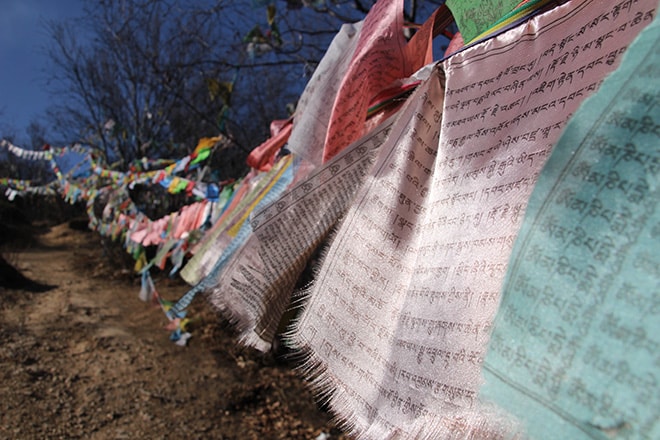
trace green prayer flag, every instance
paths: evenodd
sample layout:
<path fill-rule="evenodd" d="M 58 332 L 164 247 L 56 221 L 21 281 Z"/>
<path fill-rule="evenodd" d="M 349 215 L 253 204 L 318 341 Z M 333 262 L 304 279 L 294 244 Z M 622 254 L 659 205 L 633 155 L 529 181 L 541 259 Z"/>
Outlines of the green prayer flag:
<path fill-rule="evenodd" d="M 447 0 L 446 5 L 450 9 L 463 38 L 464 42 L 469 42 L 477 36 L 491 27 L 519 4 L 522 0 Z"/>
<path fill-rule="evenodd" d="M 191 161 L 191 164 L 196 164 L 203 161 L 208 158 L 211 153 L 211 149 L 209 148 L 210 149 L 205 149 L 198 152 L 197 157 Z"/>

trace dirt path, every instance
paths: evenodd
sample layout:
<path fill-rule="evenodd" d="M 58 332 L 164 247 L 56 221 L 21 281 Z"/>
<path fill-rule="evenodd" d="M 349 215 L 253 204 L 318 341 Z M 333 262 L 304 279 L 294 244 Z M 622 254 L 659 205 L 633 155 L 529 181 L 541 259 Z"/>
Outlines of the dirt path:
<path fill-rule="evenodd" d="M 39 245 L 11 256 L 22 273 L 37 282 L 59 286 L 45 293 L 0 289 L 0 438 L 19 439 L 83 438 L 88 439 L 164 439 L 168 438 L 207 439 L 287 439 L 344 438 L 329 420 L 329 415 L 318 409 L 311 395 L 288 363 L 237 347 L 228 329 L 224 329 L 201 298 L 191 310 L 198 320 L 188 347 L 179 347 L 169 341 L 163 312 L 137 299 L 139 285 L 126 276 L 115 276 L 103 256 L 97 234 L 71 230 L 67 225 L 59 225 L 41 237 Z M 185 285 L 165 279 L 156 282 L 159 292 L 166 298 L 176 298 L 186 291 Z"/>

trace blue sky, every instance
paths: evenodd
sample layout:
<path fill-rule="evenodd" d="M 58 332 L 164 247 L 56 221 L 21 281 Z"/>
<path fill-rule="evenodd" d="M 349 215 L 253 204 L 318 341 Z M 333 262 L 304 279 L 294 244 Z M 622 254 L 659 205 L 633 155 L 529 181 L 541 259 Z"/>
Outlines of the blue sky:
<path fill-rule="evenodd" d="M 82 14 L 82 0 L 0 0 L 0 138 L 8 127 L 20 137 L 24 135 L 25 128 L 33 118 L 37 118 L 49 104 L 49 96 L 44 89 L 44 73 L 48 67 L 45 49 L 49 39 L 43 24 L 45 20 L 59 20 L 76 17 Z"/>
<path fill-rule="evenodd" d="M 39 120 L 51 103 L 49 95 L 45 88 L 46 72 L 49 66 L 46 48 L 50 39 L 44 25 L 46 21 L 71 19 L 82 16 L 84 0 L 0 0 L 0 138 L 11 134 L 17 142 L 26 142 L 25 128 L 33 120 Z M 436 41 L 436 48 L 440 46 L 440 41 Z"/>

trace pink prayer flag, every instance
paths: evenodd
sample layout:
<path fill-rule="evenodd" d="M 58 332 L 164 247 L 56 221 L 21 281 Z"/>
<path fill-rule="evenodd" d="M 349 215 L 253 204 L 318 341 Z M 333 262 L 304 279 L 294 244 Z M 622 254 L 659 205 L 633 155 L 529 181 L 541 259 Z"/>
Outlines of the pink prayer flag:
<path fill-rule="evenodd" d="M 370 100 L 397 79 L 406 78 L 425 65 L 432 61 L 432 17 L 408 45 L 403 34 L 403 2 L 399 0 L 379 0 L 370 11 L 365 20 L 353 58 L 341 84 L 333 106 L 323 154 L 324 163 L 344 148 L 364 135 L 364 125 Z"/>

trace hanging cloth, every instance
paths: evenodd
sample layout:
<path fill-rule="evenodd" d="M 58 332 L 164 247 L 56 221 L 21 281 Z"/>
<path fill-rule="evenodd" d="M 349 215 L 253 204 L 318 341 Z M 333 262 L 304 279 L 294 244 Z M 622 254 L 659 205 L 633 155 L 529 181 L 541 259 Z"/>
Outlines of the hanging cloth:
<path fill-rule="evenodd" d="M 660 22 L 656 18 L 627 49 L 620 67 L 607 78 L 596 95 L 585 101 L 569 122 L 546 165 L 533 192 L 512 255 L 502 293 L 502 300 L 484 366 L 485 383 L 481 395 L 511 412 L 521 421 L 523 431 L 534 439 L 627 439 L 660 438 L 660 338 L 659 258 L 660 192 L 660 120 L 657 109 L 658 83 L 660 76 Z"/>
<path fill-rule="evenodd" d="M 332 106 L 330 120 L 324 144 L 323 161 L 327 161 L 342 149 L 358 139 L 364 134 L 364 125 L 370 100 L 395 80 L 408 77 L 433 60 L 432 37 L 434 18 L 427 21 L 419 32 L 407 43 L 403 35 L 403 2 L 399 0 L 379 0 L 372 8 L 366 17 L 350 64 L 340 85 Z"/>
<path fill-rule="evenodd" d="M 269 171 L 272 167 L 275 161 L 275 157 L 288 140 L 292 130 L 292 118 L 282 121 L 275 121 L 271 122 L 271 137 L 257 147 L 248 155 L 247 164 L 252 168 L 262 171 Z"/>
<path fill-rule="evenodd" d="M 330 245 L 290 339 L 307 356 L 303 369 L 352 436 L 363 439 L 501 438 L 515 421 L 496 408 L 479 400 L 482 366 L 511 250 L 529 198 L 539 173 L 571 114 L 617 65 L 621 54 L 643 27 L 643 15 L 656 7 L 656 0 L 639 1 L 612 20 L 612 6 L 596 0 L 568 2 L 494 38 L 471 47 L 444 61 L 408 100 Z M 639 26 L 622 26 L 633 21 L 641 11 Z"/>

